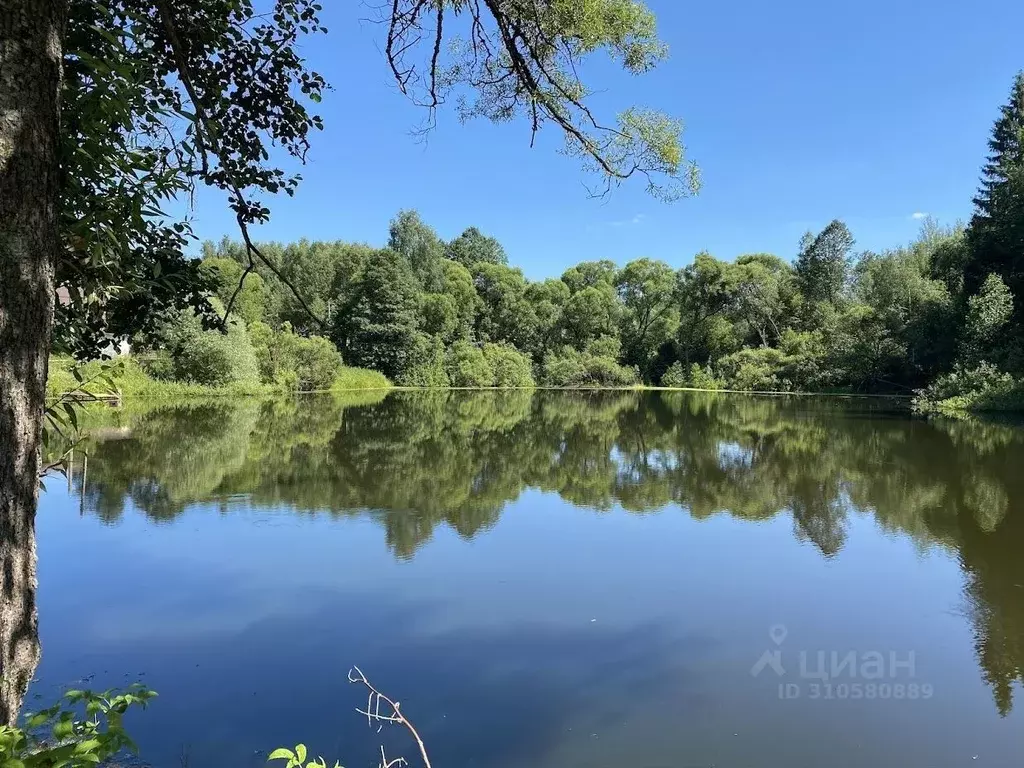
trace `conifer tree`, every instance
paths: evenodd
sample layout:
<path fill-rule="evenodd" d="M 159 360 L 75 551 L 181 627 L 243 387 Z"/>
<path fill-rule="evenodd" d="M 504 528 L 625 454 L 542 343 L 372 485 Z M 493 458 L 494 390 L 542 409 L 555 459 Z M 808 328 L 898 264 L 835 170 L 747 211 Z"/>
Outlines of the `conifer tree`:
<path fill-rule="evenodd" d="M 1024 296 L 1024 72 L 1019 72 L 1015 79 L 1009 100 L 1001 109 L 1001 114 L 994 126 L 989 144 L 990 154 L 982 172 L 981 186 L 974 202 L 976 209 L 968 230 L 968 243 L 972 251 L 965 275 L 966 290 L 975 293 L 991 272 L 1002 277 L 1015 296 L 1019 307 Z"/>

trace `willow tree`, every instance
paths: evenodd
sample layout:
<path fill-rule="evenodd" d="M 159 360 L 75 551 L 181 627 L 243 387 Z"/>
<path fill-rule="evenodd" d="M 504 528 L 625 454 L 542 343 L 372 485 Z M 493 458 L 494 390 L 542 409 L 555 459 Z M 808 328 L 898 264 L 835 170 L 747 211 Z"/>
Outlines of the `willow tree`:
<path fill-rule="evenodd" d="M 299 40 L 323 32 L 316 0 L 274 0 L 270 13 L 247 0 L 4 0 L 0 10 L 0 551 L 3 602 L 0 606 L 0 723 L 13 721 L 36 654 L 34 518 L 37 500 L 48 358 L 52 347 L 84 357 L 96 356 L 111 338 L 148 331 L 165 311 L 189 305 L 204 312 L 211 284 L 183 252 L 191 236 L 188 224 L 163 215 L 167 201 L 186 199 L 198 183 L 222 189 L 236 217 L 249 262 L 241 280 L 260 263 L 276 275 L 276 265 L 249 240 L 248 226 L 268 220 L 264 193 L 293 192 L 300 178 L 277 167 L 278 157 L 306 158 L 310 135 L 322 122 L 308 110 L 322 98 L 328 84 L 300 58 Z M 643 177 L 651 194 L 670 200 L 697 190 L 697 171 L 684 160 L 679 122 L 654 111 L 632 107 L 607 122 L 589 106 L 590 89 L 576 74 L 584 57 L 605 50 L 630 73 L 645 73 L 666 55 L 651 14 L 638 0 L 395 0 L 384 9 L 385 60 L 401 90 L 432 113 L 450 98 L 457 98 L 462 116 L 502 121 L 525 116 L 531 136 L 551 125 L 565 136 L 566 150 L 598 173 L 598 193 L 632 177 Z"/>

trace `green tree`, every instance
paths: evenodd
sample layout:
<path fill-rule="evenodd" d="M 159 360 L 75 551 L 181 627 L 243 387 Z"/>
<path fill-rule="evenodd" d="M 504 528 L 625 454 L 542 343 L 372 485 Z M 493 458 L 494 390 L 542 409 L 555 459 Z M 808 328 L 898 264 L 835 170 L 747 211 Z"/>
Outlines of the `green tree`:
<path fill-rule="evenodd" d="M 617 270 L 616 264 L 608 260 L 581 262 L 565 271 L 561 278 L 568 287 L 572 295 L 589 287 L 614 287 Z"/>
<path fill-rule="evenodd" d="M 280 320 L 289 322 L 299 333 L 312 333 L 321 328 L 317 319 L 330 323 L 336 311 L 334 287 L 335 277 L 336 252 L 332 244 L 323 242 L 312 242 L 303 238 L 299 242 L 288 244 L 276 254 L 280 273 L 294 289 L 294 293 L 281 280 L 276 281 L 277 311 Z"/>
<path fill-rule="evenodd" d="M 809 232 L 803 237 L 795 268 L 802 295 L 810 303 L 825 302 L 834 303 L 842 296 L 847 284 L 852 249 L 855 241 L 847 226 L 839 220 L 833 220 L 816 236 Z"/>
<path fill-rule="evenodd" d="M 506 341 L 523 351 L 531 351 L 535 345 L 537 320 L 533 307 L 526 298 L 527 282 L 521 270 L 503 265 L 480 262 L 475 265 L 473 272 L 474 283 L 480 302 L 480 311 L 477 319 L 476 334 L 479 341 L 496 342 Z"/>
<path fill-rule="evenodd" d="M 450 343 L 458 336 L 459 322 L 455 300 L 452 296 L 444 293 L 430 293 L 419 295 L 419 313 L 421 330 L 429 335 L 439 337 L 444 343 Z"/>
<path fill-rule="evenodd" d="M 730 309 L 735 329 L 746 342 L 766 346 L 776 346 L 795 310 L 796 293 L 792 270 L 786 262 L 771 254 L 750 254 L 739 257 L 730 269 L 731 274 L 728 283 Z"/>
<path fill-rule="evenodd" d="M 468 338 L 472 333 L 480 303 L 474 284 L 473 276 L 468 269 L 457 263 L 450 260 L 444 260 L 442 264 L 443 276 L 442 293 L 452 299 L 454 305 L 456 320 L 455 335 L 461 338 Z"/>
<path fill-rule="evenodd" d="M 1012 318 L 1014 307 L 1013 297 L 1008 287 L 999 275 L 994 273 L 988 275 L 977 293 L 969 298 L 963 338 L 962 362 L 969 366 L 976 365 L 988 356 L 996 355 L 1001 357 L 1000 352 L 1006 348 L 1006 344 L 1002 342 L 1001 336 Z M 989 362 L 1000 362 L 991 358 Z"/>
<path fill-rule="evenodd" d="M 242 282 L 243 267 L 236 260 L 215 256 L 209 256 L 203 260 L 201 268 L 212 280 L 216 287 L 215 294 L 225 307 L 234 299 L 233 312 L 244 321 L 247 325 L 264 319 L 268 301 L 265 283 L 259 274 L 251 274 Z"/>
<path fill-rule="evenodd" d="M 650 378 L 650 367 L 655 351 L 667 340 L 673 337 L 678 329 L 679 317 L 676 299 L 676 274 L 665 262 L 644 258 L 632 261 L 625 265 L 616 275 L 616 286 L 622 306 L 620 325 L 620 335 L 623 346 L 623 359 L 626 364 L 638 367 L 646 378 Z"/>
<path fill-rule="evenodd" d="M 539 361 L 550 347 L 560 344 L 560 336 L 562 312 L 570 296 L 568 286 L 560 279 L 549 278 L 543 281 L 528 283 L 525 293 L 526 300 L 532 308 L 536 319 L 536 342 L 532 351 L 535 360 Z"/>
<path fill-rule="evenodd" d="M 904 386 L 919 387 L 953 361 L 956 310 L 946 281 L 932 277 L 936 272 L 934 265 L 935 254 L 945 248 L 945 238 L 923 232 L 921 237 L 909 246 L 878 254 L 863 254 L 855 269 L 854 297 L 873 309 L 872 328 L 864 328 L 859 334 L 873 331 L 891 338 L 889 360 L 884 371 L 879 371 L 878 376 Z"/>
<path fill-rule="evenodd" d="M 620 306 L 614 290 L 610 284 L 601 282 L 596 285 L 590 285 L 572 294 L 566 302 L 561 315 L 561 323 L 564 341 L 581 351 L 592 341 L 602 336 L 617 334 L 620 311 Z"/>
<path fill-rule="evenodd" d="M 693 362 L 707 363 L 734 349 L 736 345 L 732 325 L 723 315 L 730 300 L 729 265 L 716 259 L 705 251 L 696 255 L 692 263 L 677 273 L 677 296 L 680 318 L 678 341 L 680 359 L 687 365 Z"/>
<path fill-rule="evenodd" d="M 1019 302 L 1024 295 L 1024 70 L 1015 77 L 1008 102 L 1002 106 L 1000 115 L 994 126 L 989 144 L 990 155 L 983 169 L 981 187 L 974 201 L 976 211 L 967 230 L 967 239 L 972 252 L 967 271 L 967 291 L 973 292 L 979 289 L 989 273 L 993 272 L 1001 276 Z"/>
<path fill-rule="evenodd" d="M 333 337 L 345 360 L 358 367 L 373 368 L 395 381 L 410 363 L 417 341 L 417 284 L 408 261 L 393 251 L 385 249 L 377 252 L 368 260 L 355 284 L 347 306 L 339 314 L 333 330 Z"/>
<path fill-rule="evenodd" d="M 431 292 L 440 290 L 443 277 L 443 269 L 441 261 L 444 256 L 444 244 L 433 229 L 424 222 L 415 210 L 403 210 L 390 222 L 388 248 L 398 254 L 406 260 L 423 289 Z"/>
<path fill-rule="evenodd" d="M 496 264 L 507 264 L 508 260 L 504 249 L 496 239 L 485 235 L 475 227 L 469 227 L 461 234 L 445 246 L 445 258 L 452 260 L 468 268 L 479 262 L 484 262 Z"/>
<path fill-rule="evenodd" d="M 930 256 L 930 275 L 933 279 L 940 280 L 946 287 L 949 294 L 954 300 L 963 295 L 965 288 L 965 273 L 971 257 L 971 251 L 966 239 L 966 234 L 962 225 L 957 228 L 947 231 L 944 236 L 935 242 L 933 251 Z"/>

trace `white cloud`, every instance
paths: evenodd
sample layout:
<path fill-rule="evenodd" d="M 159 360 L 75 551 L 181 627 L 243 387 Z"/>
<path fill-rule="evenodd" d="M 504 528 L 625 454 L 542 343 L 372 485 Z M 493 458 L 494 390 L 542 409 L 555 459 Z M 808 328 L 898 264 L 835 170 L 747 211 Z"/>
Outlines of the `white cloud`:
<path fill-rule="evenodd" d="M 646 218 L 646 214 L 639 213 L 626 220 L 618 220 L 609 222 L 611 226 L 616 227 L 635 225 L 641 224 Z"/>
<path fill-rule="evenodd" d="M 921 220 L 926 218 L 930 215 L 925 212 L 915 212 L 911 214 L 910 218 L 914 220 Z"/>

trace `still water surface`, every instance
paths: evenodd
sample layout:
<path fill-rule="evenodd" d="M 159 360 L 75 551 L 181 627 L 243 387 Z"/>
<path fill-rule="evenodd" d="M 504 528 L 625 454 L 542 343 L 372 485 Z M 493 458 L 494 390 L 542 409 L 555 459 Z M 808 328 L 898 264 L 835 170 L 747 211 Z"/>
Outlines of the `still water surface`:
<path fill-rule="evenodd" d="M 366 699 L 345 677 L 357 663 L 378 686 L 399 700 L 428 743 L 435 766 L 838 768 L 1024 766 L 1024 430 L 995 424 L 924 422 L 872 401 L 761 398 L 691 393 L 395 393 L 351 400 L 321 397 L 275 402 L 229 401 L 116 413 L 92 441 L 87 467 L 78 460 L 70 486 L 49 482 L 38 519 L 42 660 L 25 707 L 39 706 L 83 679 L 98 689 L 142 679 L 161 694 L 132 724 L 145 758 L 158 766 L 260 766 L 270 748 L 300 742 L 349 768 L 373 765 L 383 738 L 391 755 L 414 753 L 401 733 L 377 733 L 352 711 Z"/>

